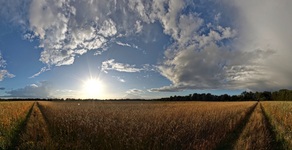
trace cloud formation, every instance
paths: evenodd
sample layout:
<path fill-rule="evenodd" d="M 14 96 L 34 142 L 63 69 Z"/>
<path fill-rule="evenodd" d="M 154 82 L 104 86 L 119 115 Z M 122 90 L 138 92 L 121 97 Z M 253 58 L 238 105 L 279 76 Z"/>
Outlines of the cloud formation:
<path fill-rule="evenodd" d="M 116 44 L 122 46 L 130 47 L 134 48 L 139 49 L 139 47 L 133 44 L 133 45 L 128 44 L 130 43 L 124 43 L 117 41 Z"/>
<path fill-rule="evenodd" d="M 273 90 L 281 88 L 291 88 L 292 79 L 287 76 L 291 76 L 292 70 L 288 66 L 291 62 L 290 56 L 292 55 L 291 44 L 288 39 L 292 36 L 292 31 L 290 27 L 292 24 L 292 20 L 289 16 L 292 12 L 290 8 L 292 4 L 291 1 L 284 0 L 280 2 L 270 1 L 254 1 L 250 0 L 244 1 L 228 1 L 222 1 L 226 10 L 238 9 L 239 13 L 229 14 L 221 13 L 214 16 L 214 22 L 206 23 L 206 18 L 202 18 L 198 15 L 189 20 L 186 26 L 184 22 L 180 22 L 180 19 L 176 19 L 170 29 L 164 32 L 172 35 L 176 41 L 165 52 L 165 59 L 158 68 L 161 74 L 171 81 L 172 85 L 152 89 L 149 91 L 178 91 L 186 89 L 238 89 L 261 90 Z M 231 24 L 224 22 L 220 26 L 220 20 L 227 16 L 234 18 L 235 23 Z M 197 27 L 193 29 L 178 27 L 181 24 L 186 27 Z M 183 33 L 193 33 L 188 35 Z M 184 15 L 177 15 L 181 17 Z"/>
<path fill-rule="evenodd" d="M 140 94 L 144 93 L 142 90 L 138 89 L 131 89 L 125 92 L 128 94 Z"/>
<path fill-rule="evenodd" d="M 51 98 L 52 96 L 52 88 L 48 81 L 42 81 L 37 84 L 33 84 L 26 86 L 23 88 L 21 88 L 9 91 L 6 91 L 7 94 L 9 94 L 9 97 L 19 97 L 36 98 Z"/>
<path fill-rule="evenodd" d="M 245 24 L 241 28 L 241 37 L 236 45 L 244 51 L 254 51 L 257 49 L 266 50 L 266 51 L 270 50 L 275 51 L 273 55 L 269 57 L 265 57 L 261 59 L 258 59 L 259 65 L 262 69 L 257 73 L 263 73 L 262 77 L 255 81 L 248 79 L 247 78 L 246 82 L 253 82 L 251 88 L 256 90 L 261 89 L 275 90 L 273 89 L 286 88 L 291 89 L 292 82 L 291 78 L 292 72 L 292 68 L 288 65 L 292 63 L 291 59 L 292 53 L 291 49 L 292 45 L 291 41 L 292 31 L 291 27 L 292 25 L 292 19 L 290 15 L 288 15 L 292 13 L 291 5 L 292 7 L 292 1 L 288 0 L 284 0 L 278 1 L 268 0 L 264 2 L 251 0 L 243 1 L 238 0 L 233 2 L 238 9 L 242 17 L 238 21 L 239 24 Z M 255 75 L 256 77 L 259 75 Z"/>
<path fill-rule="evenodd" d="M 292 53 L 290 49 L 292 45 L 290 39 L 292 35 L 292 20 L 290 14 L 292 14 L 292 0 L 275 1 L 271 0 L 264 1 L 258 0 L 227 0 L 210 2 L 206 1 L 199 1 L 155 0 L 151 1 L 133 0 L 118 1 L 114 0 L 96 0 L 86 1 L 64 0 L 33 0 L 25 2 L 11 1 L 0 1 L 2 8 L 0 12 L 2 16 L 21 26 L 26 30 L 26 37 L 38 39 L 43 50 L 39 60 L 50 66 L 71 65 L 77 55 L 81 55 L 91 50 L 98 50 L 107 46 L 112 42 L 124 46 L 134 46 L 126 43 L 117 42 L 119 38 L 132 36 L 143 32 L 143 26 L 158 23 L 163 27 L 163 33 L 171 37 L 172 42 L 165 50 L 163 59 L 157 66 L 159 73 L 171 81 L 171 85 L 153 89 L 151 91 L 175 91 L 187 89 L 245 89 L 256 90 L 261 89 L 292 88 L 292 70 L 290 66 Z M 122 72 L 140 72 L 146 68 L 138 68 L 134 65 L 118 63 L 111 59 L 102 63 L 102 71 L 114 70 Z M 0 79 L 13 76 L 5 70 L 1 70 Z"/>
<path fill-rule="evenodd" d="M 44 67 L 42 68 L 41 69 L 41 70 L 35 74 L 28 78 L 34 78 L 38 76 L 42 73 L 50 70 L 50 67 Z"/>
<path fill-rule="evenodd" d="M 138 99 L 142 98 L 141 94 L 145 93 L 144 92 L 143 90 L 137 89 L 133 88 L 135 89 L 130 89 L 127 91 L 126 92 L 126 96 L 124 98 L 134 99 Z"/>
<path fill-rule="evenodd" d="M 144 11 L 144 6 L 141 2 L 129 1 L 120 1 L 112 0 L 108 1 L 100 0 L 85 1 L 63 0 L 30 0 L 32 1 L 21 2 L 17 1 L 9 2 L 0 1 L 2 8 L 0 14 L 2 16 L 10 21 L 23 27 L 26 33 L 24 37 L 29 40 L 36 39 L 40 41 L 39 47 L 43 48 L 40 58 L 40 61 L 50 66 L 56 66 L 69 65 L 73 63 L 76 56 L 81 55 L 90 50 L 96 50 L 102 48 L 115 39 L 127 36 L 141 32 L 143 26 L 143 22 L 149 20 Z M 133 25 L 137 29 L 133 30 Z"/>
<path fill-rule="evenodd" d="M 106 72 L 106 74 L 108 70 L 115 70 L 121 72 L 128 72 L 132 73 L 135 72 L 139 72 L 143 70 L 143 68 L 136 68 L 135 65 L 126 64 L 114 62 L 116 61 L 113 59 L 112 59 L 102 62 L 102 71 Z"/>
<path fill-rule="evenodd" d="M 8 72 L 9 71 L 5 69 L 7 64 L 6 63 L 6 62 L 3 58 L 1 52 L 0 55 L 0 81 L 3 81 L 5 77 L 6 78 L 12 78 L 16 76 L 12 74 Z"/>

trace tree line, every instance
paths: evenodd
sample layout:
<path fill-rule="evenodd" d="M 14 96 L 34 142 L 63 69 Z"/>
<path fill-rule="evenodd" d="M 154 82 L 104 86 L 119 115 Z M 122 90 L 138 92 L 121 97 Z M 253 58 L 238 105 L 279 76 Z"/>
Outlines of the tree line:
<path fill-rule="evenodd" d="M 232 95 L 232 96 L 227 94 L 219 95 L 213 95 L 210 93 L 204 93 L 200 94 L 196 93 L 185 96 L 173 96 L 165 98 L 161 98 L 160 100 L 165 101 L 292 101 L 292 90 L 282 89 L 281 90 L 272 92 L 268 91 L 258 92 L 245 91 L 243 92 L 239 95 Z"/>
<path fill-rule="evenodd" d="M 282 90 L 272 92 L 268 91 L 258 92 L 245 91 L 243 92 L 239 95 L 230 95 L 226 94 L 220 95 L 213 95 L 210 93 L 204 93 L 200 94 L 198 93 L 190 94 L 186 96 L 172 96 L 164 98 L 156 99 L 149 99 L 155 101 L 292 101 L 292 90 L 284 89 L 280 89 Z M 22 100 L 29 101 L 82 101 L 98 101 L 96 100 L 105 101 L 103 100 L 112 101 L 143 101 L 146 99 L 102 99 L 104 100 L 98 99 L 89 99 L 67 98 L 49 98 L 45 99 L 39 98 L 15 98 L 1 99 L 0 97 L 0 101 L 24 101 Z"/>

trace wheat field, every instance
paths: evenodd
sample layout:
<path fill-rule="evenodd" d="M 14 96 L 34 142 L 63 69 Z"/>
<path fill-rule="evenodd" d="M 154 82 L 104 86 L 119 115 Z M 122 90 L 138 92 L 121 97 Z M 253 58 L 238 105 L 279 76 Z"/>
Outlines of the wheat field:
<path fill-rule="evenodd" d="M 16 139 L 15 137 L 20 131 L 18 130 L 25 120 L 29 112 L 29 110 L 32 106 L 34 102 L 0 102 L 0 149 L 8 149 L 13 143 Z"/>
<path fill-rule="evenodd" d="M 244 103 L 215 103 L 193 102 L 176 103 L 150 102 L 102 102 L 98 103 L 86 102 L 82 103 L 74 102 L 70 103 L 62 102 L 55 103 L 48 102 L 40 104 L 44 114 L 47 117 L 48 123 L 53 133 L 53 139 L 59 147 L 65 148 L 72 147 L 77 148 L 96 149 L 170 149 L 175 147 L 179 149 L 199 149 L 214 148 L 219 144 L 221 139 L 225 137 L 228 133 L 233 131 L 249 110 L 254 104 L 254 102 Z"/>
<path fill-rule="evenodd" d="M 0 132 L 5 133 L 15 131 L 19 134 L 11 134 L 11 137 L 1 136 L 1 149 L 93 149 L 207 149 L 291 149 L 291 132 L 286 132 L 291 130 L 291 105 L 286 102 L 183 102 L 137 101 L 81 101 L 59 102 L 39 101 L 41 102 L 10 102 L 0 103 L 0 107 L 7 112 L 1 113 L 0 120 L 10 120 L 8 125 L 2 125 Z M 7 128 L 7 126 L 13 126 L 18 129 Z M 15 115 L 6 115 L 10 113 Z M 11 117 L 16 119 L 7 119 Z"/>
<path fill-rule="evenodd" d="M 287 102 L 281 101 L 283 102 L 265 102 L 262 104 L 267 115 L 273 126 L 273 130 L 276 130 L 277 132 L 276 136 L 276 140 L 280 141 L 283 143 L 283 147 L 287 149 L 291 149 L 292 147 L 292 102 Z"/>

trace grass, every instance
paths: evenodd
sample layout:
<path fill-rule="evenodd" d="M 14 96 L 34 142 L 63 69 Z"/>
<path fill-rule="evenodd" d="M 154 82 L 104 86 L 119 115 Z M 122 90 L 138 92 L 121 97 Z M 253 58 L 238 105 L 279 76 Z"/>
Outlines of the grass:
<path fill-rule="evenodd" d="M 291 149 L 292 147 L 292 102 L 263 102 L 262 105 L 267 116 L 271 123 L 273 127 L 273 130 L 277 133 L 276 136 L 276 140 L 282 143 L 282 147 L 285 149 Z"/>
<path fill-rule="evenodd" d="M 215 102 L 211 103 L 203 102 L 113 102 L 68 102 L 41 102 L 40 107 L 46 118 L 55 146 L 64 149 L 133 149 L 215 149 L 221 141 L 234 131 L 255 103 L 256 102 Z"/>
<path fill-rule="evenodd" d="M 253 102 L 167 102 L 127 101 L 118 102 L 104 101 L 92 102 L 88 101 L 84 102 L 43 102 L 0 102 L 0 124 L 0 149 L 100 149 L 191 149 L 268 149 L 291 149 L 292 110 L 292 102 L 263 102 L 259 103 Z"/>
<path fill-rule="evenodd" d="M 31 111 L 30 116 L 26 123 L 26 125 L 19 137 L 19 139 L 16 145 L 15 144 L 15 149 L 56 149 L 58 148 L 54 147 L 53 146 L 50 134 L 45 120 L 44 119 L 42 114 L 38 106 L 38 104 L 37 104 L 35 105 L 34 105 Z"/>
<path fill-rule="evenodd" d="M 250 120 L 250 119 L 254 113 L 255 109 L 258 105 L 258 103 L 256 103 L 246 114 L 244 118 L 239 122 L 234 130 L 223 140 L 221 142 L 217 148 L 215 149 L 220 150 L 225 150 L 234 149 L 236 143 L 241 136 L 243 131 L 247 125 Z"/>
<path fill-rule="evenodd" d="M 261 149 L 270 150 L 277 149 L 277 147 L 275 147 L 276 143 L 274 143 L 274 136 L 269 127 L 270 125 L 263 113 L 262 109 L 260 105 L 257 105 L 254 112 L 251 116 L 239 139 L 237 141 L 233 149 L 241 150 L 257 149 Z"/>
<path fill-rule="evenodd" d="M 33 103 L 34 102 L 0 102 L 0 149 L 8 149 L 8 147 L 12 146 L 13 142 L 13 141 L 17 135 L 20 127 L 25 120 L 27 116 L 27 114 Z"/>

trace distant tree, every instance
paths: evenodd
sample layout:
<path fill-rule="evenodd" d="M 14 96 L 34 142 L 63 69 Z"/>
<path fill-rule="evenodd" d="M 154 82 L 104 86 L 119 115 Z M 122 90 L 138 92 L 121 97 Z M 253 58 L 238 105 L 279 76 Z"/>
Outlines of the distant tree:
<path fill-rule="evenodd" d="M 226 94 L 220 96 L 220 101 L 230 101 L 230 96 Z"/>
<path fill-rule="evenodd" d="M 169 101 L 247 101 L 258 100 L 256 101 L 263 100 L 292 100 L 292 90 L 282 89 L 281 90 L 272 92 L 268 91 L 260 92 L 254 92 L 248 91 L 250 92 L 245 91 L 243 92 L 239 95 L 235 95 L 231 96 L 227 94 L 219 95 L 220 96 L 213 95 L 210 93 L 203 93 L 199 94 L 197 93 L 190 94 L 186 96 L 176 96 L 176 95 L 165 98 L 158 99 L 158 100 Z"/>
<path fill-rule="evenodd" d="M 241 93 L 241 96 L 242 100 L 246 101 L 255 100 L 256 98 L 255 94 L 254 93 L 250 91 L 250 92 L 245 91 Z"/>
<path fill-rule="evenodd" d="M 266 100 L 272 100 L 272 93 L 268 91 L 265 91 L 261 93 L 261 99 Z"/>
<path fill-rule="evenodd" d="M 278 91 L 274 91 L 273 93 L 272 91 L 272 100 L 277 101 L 279 100 L 279 92 Z"/>

